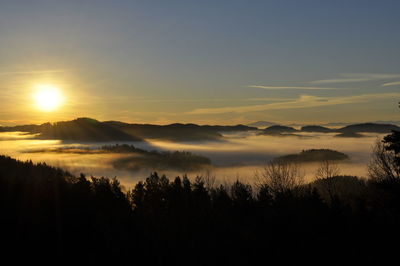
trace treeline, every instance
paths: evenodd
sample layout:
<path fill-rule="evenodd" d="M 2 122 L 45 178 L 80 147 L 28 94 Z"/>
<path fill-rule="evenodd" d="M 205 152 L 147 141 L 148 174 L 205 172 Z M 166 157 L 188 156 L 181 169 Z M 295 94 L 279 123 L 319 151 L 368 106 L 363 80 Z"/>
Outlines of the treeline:
<path fill-rule="evenodd" d="M 371 264 L 380 265 L 392 259 L 397 260 L 397 242 L 400 235 L 400 178 L 395 172 L 399 173 L 399 133 L 393 133 L 375 152 L 373 163 L 370 167 L 371 179 L 363 180 L 354 177 L 337 175 L 335 167 L 328 163 L 321 166 L 317 174 L 317 181 L 309 184 L 298 182 L 298 170 L 289 164 L 272 163 L 263 170 L 256 187 L 237 181 L 233 184 L 217 185 L 212 176 L 198 177 L 191 181 L 185 176 L 172 179 L 154 173 L 125 193 L 117 179 L 76 177 L 62 170 L 45 165 L 17 161 L 8 157 L 0 157 L 1 235 L 6 247 L 3 258 L 14 253 L 13 262 L 23 258 L 40 261 L 51 260 L 55 263 L 111 263 L 115 265 L 244 265 L 301 263 L 330 265 L 355 264 Z M 379 160 L 391 163 L 391 175 L 377 171 L 385 166 Z"/>

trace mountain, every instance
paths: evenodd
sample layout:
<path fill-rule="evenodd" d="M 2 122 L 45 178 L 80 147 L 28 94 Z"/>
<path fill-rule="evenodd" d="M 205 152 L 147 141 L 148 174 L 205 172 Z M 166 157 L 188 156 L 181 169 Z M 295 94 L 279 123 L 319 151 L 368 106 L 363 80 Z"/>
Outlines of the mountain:
<path fill-rule="evenodd" d="M 137 124 L 132 124 L 115 121 L 108 121 L 104 123 L 120 130 L 128 134 L 136 136 L 140 138 L 159 139 L 181 141 L 213 140 L 218 140 L 223 138 L 221 132 L 244 131 L 257 130 L 257 128 L 245 126 L 246 125 L 226 126 L 217 126 L 189 124 L 184 124 L 176 123 L 168 125 Z"/>
<path fill-rule="evenodd" d="M 321 126 L 315 125 L 306 125 L 308 126 L 303 126 L 301 129 L 301 131 L 306 132 L 319 132 L 326 133 L 331 132 L 333 131 L 329 128 Z"/>
<path fill-rule="evenodd" d="M 338 129 L 331 129 L 317 125 L 310 125 L 304 126 L 299 130 L 289 126 L 273 125 L 261 130 L 256 127 L 244 125 L 227 126 L 215 125 L 208 125 L 186 124 L 177 123 L 166 125 L 140 124 L 133 124 L 116 121 L 108 121 L 102 122 L 89 118 L 80 118 L 70 121 L 65 121 L 53 123 L 47 123 L 40 125 L 25 125 L 10 127 L 0 127 L 0 132 L 6 132 L 17 131 L 38 134 L 37 138 L 42 139 L 57 139 L 71 141 L 100 142 L 117 141 L 142 141 L 145 139 L 157 139 L 173 141 L 210 141 L 223 139 L 222 133 L 227 132 L 242 132 L 260 130 L 260 134 L 282 136 L 292 136 L 297 132 L 317 132 L 326 133 L 333 132 L 342 133 L 337 136 L 347 137 L 360 137 L 360 135 L 349 133 L 360 133 L 364 132 L 377 133 L 389 133 L 393 130 L 400 130 L 398 126 L 391 124 L 368 123 L 348 125 Z M 258 121 L 260 122 L 270 123 L 263 121 Z"/>
<path fill-rule="evenodd" d="M 276 125 L 276 123 L 264 121 L 258 121 L 256 122 L 252 122 L 254 123 L 247 124 L 247 126 L 261 128 L 270 126 L 275 125 Z"/>
<path fill-rule="evenodd" d="M 143 141 L 143 139 L 133 136 L 115 128 L 104 123 L 98 121 L 94 119 L 86 118 L 80 118 L 70 121 L 59 122 L 52 124 L 48 123 L 41 125 L 36 133 L 40 133 L 39 138 L 44 139 L 58 139 L 72 141 L 94 141 L 98 142 L 117 141 Z"/>
<path fill-rule="evenodd" d="M 10 127 L 4 127 L 0 128 L 1 132 L 17 131 L 26 132 L 34 134 L 38 134 L 37 138 L 42 139 L 56 139 L 70 141 L 100 142 L 115 141 L 143 141 L 143 139 L 133 136 L 99 121 L 89 118 L 78 118 L 71 121 L 65 121 L 53 123 L 47 123 L 40 125 L 29 125 Z"/>
<path fill-rule="evenodd" d="M 363 132 L 374 133 L 389 133 L 393 130 L 400 130 L 400 127 L 391 124 L 387 124 L 367 123 L 364 123 L 360 124 L 355 124 L 346 126 L 336 130 L 337 132 L 344 133 L 359 133 Z"/>
<path fill-rule="evenodd" d="M 274 125 L 274 126 L 267 127 L 267 128 L 263 130 L 262 134 L 273 135 L 278 135 L 284 133 L 292 133 L 297 132 L 299 131 L 292 127 L 278 125 Z"/>
<path fill-rule="evenodd" d="M 329 127 L 341 127 L 353 124 L 354 123 L 348 122 L 332 122 L 324 124 L 323 123 L 324 126 Z"/>
<path fill-rule="evenodd" d="M 142 141 L 145 139 L 156 139 L 180 141 L 192 141 L 215 140 L 219 140 L 223 138 L 221 132 L 245 131 L 256 130 L 258 128 L 241 125 L 231 126 L 184 124 L 177 123 L 168 125 L 132 124 L 116 121 L 110 121 L 102 122 L 89 118 L 79 118 L 71 121 L 65 121 L 53 123 L 47 123 L 40 125 L 27 125 L 11 127 L 0 127 L 0 132 L 20 131 L 35 134 L 39 134 L 37 138 L 42 139 L 56 139 L 72 141 L 98 142 L 117 141 Z"/>

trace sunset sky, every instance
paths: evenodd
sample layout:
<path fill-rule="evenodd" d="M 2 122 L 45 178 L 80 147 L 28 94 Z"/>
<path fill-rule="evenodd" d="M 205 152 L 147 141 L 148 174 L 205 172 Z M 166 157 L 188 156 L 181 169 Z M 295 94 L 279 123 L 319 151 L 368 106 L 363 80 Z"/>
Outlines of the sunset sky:
<path fill-rule="evenodd" d="M 74 119 L 83 116 L 103 120 L 118 120 L 129 122 L 163 124 L 175 122 L 209 124 L 232 124 L 253 122 L 259 120 L 288 123 L 360 122 L 382 120 L 400 120 L 398 106 L 400 99 L 400 1 L 369 0 L 317 1 L 234 1 L 152 1 L 92 0 L 38 1 L 0 0 L 0 125 L 10 125 Z"/>

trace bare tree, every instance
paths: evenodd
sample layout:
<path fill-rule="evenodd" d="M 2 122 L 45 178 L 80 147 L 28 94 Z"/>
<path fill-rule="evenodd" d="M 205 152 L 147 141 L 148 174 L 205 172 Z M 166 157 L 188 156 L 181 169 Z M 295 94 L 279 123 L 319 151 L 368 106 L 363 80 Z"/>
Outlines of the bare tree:
<path fill-rule="evenodd" d="M 203 174 L 203 179 L 205 183 L 206 189 L 209 191 L 214 188 L 216 180 L 216 176 L 209 170 L 211 169 L 207 169 L 204 175 Z"/>
<path fill-rule="evenodd" d="M 377 181 L 381 181 L 385 180 L 389 181 L 400 180 L 400 170 L 398 166 L 397 168 L 396 161 L 396 155 L 394 151 L 386 148 L 383 142 L 378 140 L 374 146 L 372 154 L 371 159 L 368 165 L 368 174 L 371 179 Z"/>
<path fill-rule="evenodd" d="M 333 161 L 329 160 L 326 160 L 322 161 L 316 172 L 315 177 L 319 182 L 317 182 L 321 185 L 321 189 L 323 189 L 328 195 L 330 200 L 333 200 L 333 197 L 336 195 L 337 191 L 336 184 L 337 178 L 334 177 L 337 177 L 340 173 L 340 169 L 337 163 Z"/>
<path fill-rule="evenodd" d="M 340 174 L 340 169 L 337 163 L 333 161 L 329 160 L 325 160 L 321 162 L 320 165 L 317 170 L 315 176 L 318 179 L 325 179 L 337 176 Z"/>
<path fill-rule="evenodd" d="M 300 165 L 296 163 L 290 163 L 285 161 L 277 160 L 279 161 L 273 160 L 268 163 L 261 171 L 257 172 L 255 176 L 256 180 L 256 184 L 260 187 L 267 186 L 269 190 L 273 196 L 290 191 L 303 184 L 304 178 L 304 173 L 301 169 Z"/>

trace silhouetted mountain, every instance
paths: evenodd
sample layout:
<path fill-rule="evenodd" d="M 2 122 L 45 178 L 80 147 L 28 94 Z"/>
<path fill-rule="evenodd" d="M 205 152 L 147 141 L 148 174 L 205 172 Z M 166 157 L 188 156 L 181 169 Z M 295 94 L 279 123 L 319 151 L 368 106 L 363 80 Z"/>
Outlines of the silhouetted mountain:
<path fill-rule="evenodd" d="M 276 123 L 264 121 L 259 121 L 255 122 L 252 123 L 248 124 L 247 125 L 247 126 L 260 128 L 262 127 L 266 127 L 274 125 L 276 125 Z"/>
<path fill-rule="evenodd" d="M 291 154 L 278 157 L 273 160 L 277 161 L 294 162 L 300 163 L 298 162 L 319 162 L 327 160 L 345 160 L 350 158 L 345 154 L 334 150 L 326 149 L 312 149 L 310 150 L 304 150 L 301 152 L 297 154 Z"/>
<path fill-rule="evenodd" d="M 333 131 L 329 128 L 323 127 L 324 126 L 313 125 L 309 125 L 307 126 L 303 126 L 301 129 L 301 131 L 306 132 L 319 132 L 326 133 L 331 132 Z"/>
<path fill-rule="evenodd" d="M 226 126 L 216 126 L 204 125 L 202 126 L 194 124 L 182 124 L 178 123 L 167 125 L 136 124 L 131 124 L 115 121 L 107 121 L 106 124 L 112 126 L 129 134 L 142 138 L 161 139 L 181 141 L 212 140 L 218 140 L 223 138 L 221 132 L 244 131 L 257 130 L 257 128 L 245 126 L 246 125 Z"/>
<path fill-rule="evenodd" d="M 87 118 L 80 118 L 70 121 L 51 123 L 44 124 L 37 128 L 37 133 L 41 133 L 39 138 L 44 139 L 57 139 L 73 141 L 88 141 L 86 142 L 97 141 L 103 142 L 112 141 L 142 141 L 142 139 L 128 134 L 124 132 L 106 124 L 93 119 Z"/>
<path fill-rule="evenodd" d="M 341 127 L 353 124 L 355 123 L 347 122 L 331 122 L 329 123 L 323 124 L 324 126 L 329 127 Z"/>
<path fill-rule="evenodd" d="M 400 125 L 400 121 L 388 120 L 378 120 L 376 121 L 371 121 L 370 123 L 386 124 L 391 124 L 399 126 Z"/>
<path fill-rule="evenodd" d="M 243 125 L 229 126 L 185 124 L 176 123 L 168 125 L 132 124 L 116 121 L 112 121 L 100 122 L 96 120 L 88 118 L 79 118 L 74 120 L 54 123 L 47 123 L 40 125 L 26 125 L 11 127 L 0 127 L 0 132 L 18 131 L 39 134 L 38 138 L 45 139 L 56 139 L 76 141 L 141 141 L 144 139 L 158 139 L 174 141 L 196 141 L 219 140 L 224 139 L 221 133 L 228 132 L 234 132 L 255 131 L 259 128 Z M 331 129 L 316 125 L 303 126 L 300 131 L 288 126 L 275 125 L 265 128 L 260 134 L 280 136 L 300 136 L 293 133 L 300 132 L 318 132 L 325 133 L 334 132 L 343 133 L 337 137 L 361 137 L 358 135 L 349 135 L 349 133 L 369 132 L 374 133 L 388 133 L 394 130 L 400 130 L 398 126 L 390 124 L 365 123 L 361 124 L 349 125 L 339 129 Z"/>
<path fill-rule="evenodd" d="M 106 124 L 90 118 L 78 118 L 71 121 L 64 121 L 53 123 L 47 123 L 40 125 L 29 125 L 10 127 L 6 127 L 0 128 L 0 131 L 4 132 L 11 131 L 20 131 L 34 134 L 38 134 L 37 138 L 42 139 L 56 139 L 70 141 L 98 142 L 117 141 L 143 141 L 142 139 L 128 134 Z"/>
<path fill-rule="evenodd" d="M 262 134 L 273 135 L 277 135 L 285 133 L 291 133 L 298 132 L 298 130 L 297 130 L 292 127 L 278 125 L 274 125 L 267 128 L 262 131 Z"/>
<path fill-rule="evenodd" d="M 400 130 L 400 127 L 390 124 L 385 124 L 367 123 L 364 123 L 360 124 L 356 124 L 343 127 L 344 128 L 337 129 L 338 132 L 347 133 L 353 132 L 354 133 L 368 132 L 371 133 L 389 133 L 393 130 Z"/>
<path fill-rule="evenodd" d="M 194 124 L 181 124 L 177 123 L 168 125 L 132 124 L 115 121 L 100 122 L 94 119 L 88 118 L 79 118 L 74 120 L 52 123 L 47 123 L 40 125 L 29 125 L 10 127 L 0 127 L 1 132 L 17 131 L 40 134 L 37 138 L 46 139 L 56 139 L 76 141 L 141 141 L 146 138 L 152 139 L 201 141 L 202 140 L 219 140 L 223 137 L 221 132 L 245 131 L 258 130 L 256 128 L 243 125 L 229 126 L 217 126 L 204 125 L 202 126 Z"/>

